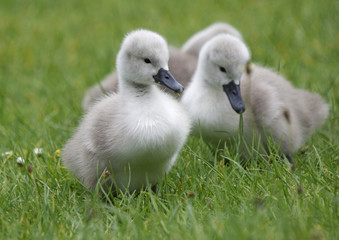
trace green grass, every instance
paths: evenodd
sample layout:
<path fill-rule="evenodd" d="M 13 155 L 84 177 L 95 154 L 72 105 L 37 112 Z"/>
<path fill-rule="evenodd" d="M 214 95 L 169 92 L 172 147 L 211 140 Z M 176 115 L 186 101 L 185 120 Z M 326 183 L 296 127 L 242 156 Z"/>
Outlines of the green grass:
<path fill-rule="evenodd" d="M 0 152 L 13 151 L 12 156 L 0 156 L 0 239 L 278 239 L 339 239 L 338 185 L 339 135 L 339 33 L 339 2 L 330 0 L 290 1 L 281 0 L 249 1 L 190 1 L 186 0 L 170 1 L 147 0 L 143 1 L 53 1 L 45 0 L 29 1 L 1 0 L 0 6 Z M 123 37 L 128 32 L 137 28 L 148 28 L 165 36 L 170 44 L 179 46 L 194 33 L 216 21 L 225 21 L 232 24 L 241 31 L 252 52 L 253 60 L 278 70 L 296 86 L 320 93 L 330 104 L 330 116 L 324 125 L 295 156 L 296 170 L 292 171 L 289 165 L 274 155 L 260 163 L 253 162 L 245 169 L 238 164 L 236 150 L 231 147 L 220 153 L 215 153 L 199 140 L 190 138 L 179 156 L 177 164 L 166 178 L 161 182 L 157 194 L 146 189 L 137 196 L 121 195 L 110 204 L 102 201 L 96 192 L 92 193 L 87 190 L 63 167 L 57 150 L 62 148 L 81 118 L 81 101 L 86 89 L 98 81 L 114 68 L 115 58 Z M 222 164 L 222 155 L 231 159 L 229 167 Z M 35 155 L 32 150 L 36 147 L 44 148 L 41 155 Z M 20 155 L 26 162 L 21 167 L 15 162 Z M 33 166 L 33 171 L 28 171 L 28 166 Z"/>

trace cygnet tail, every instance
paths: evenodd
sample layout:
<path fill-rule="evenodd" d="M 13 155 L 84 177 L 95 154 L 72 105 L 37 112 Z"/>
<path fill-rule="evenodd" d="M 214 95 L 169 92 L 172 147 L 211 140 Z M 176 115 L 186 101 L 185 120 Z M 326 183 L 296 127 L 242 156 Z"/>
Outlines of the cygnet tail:
<path fill-rule="evenodd" d="M 315 130 L 321 126 L 328 117 L 329 113 L 329 106 L 321 96 L 317 94 L 308 92 L 303 90 L 297 90 L 298 99 L 300 99 L 300 103 L 303 109 L 302 110 L 303 113 L 301 117 L 301 121 L 303 122 L 303 126 L 307 126 L 304 130 L 304 135 L 306 136 L 310 136 Z"/>

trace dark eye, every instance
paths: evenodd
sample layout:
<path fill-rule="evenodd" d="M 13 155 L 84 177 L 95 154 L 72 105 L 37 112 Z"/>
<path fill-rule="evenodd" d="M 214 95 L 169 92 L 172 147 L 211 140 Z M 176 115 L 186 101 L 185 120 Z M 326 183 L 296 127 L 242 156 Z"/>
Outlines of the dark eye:
<path fill-rule="evenodd" d="M 145 58 L 144 61 L 145 63 L 150 64 L 151 62 L 152 61 L 148 58 Z"/>
<path fill-rule="evenodd" d="M 223 67 L 219 67 L 220 71 L 226 73 L 226 69 Z"/>

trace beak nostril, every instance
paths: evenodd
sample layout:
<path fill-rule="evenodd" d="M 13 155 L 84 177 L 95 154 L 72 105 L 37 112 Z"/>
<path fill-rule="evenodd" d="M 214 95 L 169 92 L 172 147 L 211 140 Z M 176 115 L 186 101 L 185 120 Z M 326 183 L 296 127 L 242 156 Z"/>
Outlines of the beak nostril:
<path fill-rule="evenodd" d="M 177 91 L 183 92 L 181 90 L 182 86 L 176 81 L 169 71 L 162 68 L 160 68 L 157 74 L 152 77 L 156 80 L 155 81 L 163 85 L 176 92 Z"/>

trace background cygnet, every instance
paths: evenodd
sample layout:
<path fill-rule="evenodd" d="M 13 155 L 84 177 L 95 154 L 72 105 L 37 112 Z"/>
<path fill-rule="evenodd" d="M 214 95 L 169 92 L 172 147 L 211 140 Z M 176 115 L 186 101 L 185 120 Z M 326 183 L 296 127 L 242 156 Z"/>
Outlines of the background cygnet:
<path fill-rule="evenodd" d="M 221 22 L 217 22 L 200 31 L 189 38 L 180 50 L 174 47 L 170 47 L 170 51 L 169 68 L 175 79 L 185 87 L 187 86 L 196 68 L 199 52 L 203 44 L 214 36 L 220 33 L 228 33 L 242 39 L 241 33 L 232 26 L 227 23 Z M 118 88 L 118 76 L 116 72 L 112 72 L 101 81 L 100 83 L 95 85 L 88 90 L 87 91 L 83 100 L 82 105 L 83 108 L 86 112 L 94 102 L 106 95 L 113 92 L 116 92 Z M 165 92 L 173 93 L 166 88 L 162 88 Z M 179 96 L 175 95 L 177 97 Z"/>
<path fill-rule="evenodd" d="M 201 49 L 204 44 L 213 37 L 221 33 L 227 33 L 236 37 L 242 40 L 243 39 L 241 33 L 235 28 L 231 25 L 227 23 L 223 22 L 218 22 L 214 23 L 208 27 L 196 33 L 187 40 L 184 44 L 181 49 L 182 52 L 198 57 Z"/>
<path fill-rule="evenodd" d="M 190 121 L 183 108 L 173 97 L 159 90 L 154 84 L 158 82 L 177 92 L 183 91 L 183 87 L 174 79 L 168 71 L 168 62 L 169 54 L 166 41 L 159 35 L 153 32 L 145 30 L 137 30 L 127 35 L 122 44 L 117 57 L 117 70 L 119 78 L 119 86 L 118 93 L 109 95 L 96 103 L 84 117 L 75 133 L 65 146 L 63 151 L 62 158 L 65 165 L 71 171 L 89 188 L 93 190 L 101 176 L 111 175 L 102 186 L 106 192 L 115 191 L 116 187 L 122 190 L 137 191 L 148 183 L 155 185 L 166 172 L 167 174 L 175 162 L 178 154 L 185 142 L 190 128 Z M 117 186 L 112 186 L 114 181 Z"/>
<path fill-rule="evenodd" d="M 319 95 L 295 88 L 284 78 L 271 70 L 255 65 L 248 76 L 245 70 L 249 70 L 250 53 L 246 45 L 236 37 L 226 34 L 220 34 L 209 41 L 201 48 L 197 69 L 191 82 L 181 99 L 193 121 L 193 134 L 199 137 L 200 135 L 208 142 L 223 147 L 225 142 L 237 135 L 239 124 L 239 112 L 246 110 L 243 114 L 243 128 L 244 137 L 249 148 L 252 146 L 252 140 L 261 141 L 262 150 L 268 149 L 266 136 L 271 136 L 282 152 L 291 160 L 291 156 L 324 121 L 328 115 L 328 106 Z M 241 94 L 238 92 L 240 83 Z M 255 142 L 254 146 L 259 145 Z"/>

